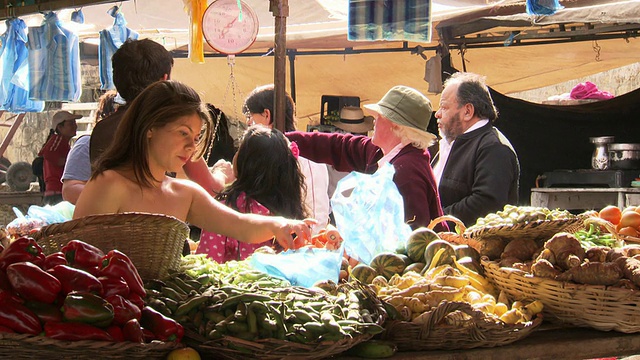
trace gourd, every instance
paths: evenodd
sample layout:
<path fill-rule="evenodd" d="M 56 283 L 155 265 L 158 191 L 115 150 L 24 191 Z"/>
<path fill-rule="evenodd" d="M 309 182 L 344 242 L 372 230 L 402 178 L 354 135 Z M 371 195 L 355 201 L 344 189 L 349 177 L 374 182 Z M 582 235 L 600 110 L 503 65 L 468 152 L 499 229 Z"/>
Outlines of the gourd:
<path fill-rule="evenodd" d="M 425 227 L 420 227 L 415 230 L 409 235 L 406 248 L 408 257 L 415 262 L 424 262 L 424 253 L 427 246 L 430 242 L 441 239 L 434 231 L 429 229 Z"/>
<path fill-rule="evenodd" d="M 405 261 L 398 254 L 387 252 L 381 253 L 375 256 L 370 263 L 370 267 L 376 271 L 378 275 L 381 275 L 388 279 L 395 274 L 402 274 L 402 272 L 406 266 Z"/>
<path fill-rule="evenodd" d="M 363 283 L 367 284 L 371 284 L 373 280 L 377 275 L 376 270 L 369 266 L 361 263 L 352 268 L 350 275 L 350 279 L 356 279 Z"/>
<path fill-rule="evenodd" d="M 423 263 L 417 262 L 419 263 L 414 263 L 408 266 L 403 270 L 403 274 L 405 274 L 408 272 L 413 271 L 417 273 L 421 273 L 425 266 L 425 264 Z"/>
<path fill-rule="evenodd" d="M 460 244 L 462 245 L 454 245 L 455 254 L 457 258 L 457 259 L 461 259 L 465 257 L 469 257 L 476 261 L 480 262 L 480 253 L 472 247 L 468 245 L 464 244 Z"/>
<path fill-rule="evenodd" d="M 398 256 L 404 261 L 405 265 L 405 267 L 410 265 L 414 263 L 413 262 L 407 255 L 401 254 L 395 254 Z"/>
<path fill-rule="evenodd" d="M 450 258 L 456 256 L 454 247 L 448 242 L 444 240 L 436 240 L 429 243 L 426 248 L 424 252 L 424 258 L 425 268 L 431 268 L 446 264 L 453 264 L 453 260 Z M 432 264 L 433 259 L 434 261 L 434 256 L 440 249 L 444 249 L 444 253 L 437 259 L 437 263 Z"/>

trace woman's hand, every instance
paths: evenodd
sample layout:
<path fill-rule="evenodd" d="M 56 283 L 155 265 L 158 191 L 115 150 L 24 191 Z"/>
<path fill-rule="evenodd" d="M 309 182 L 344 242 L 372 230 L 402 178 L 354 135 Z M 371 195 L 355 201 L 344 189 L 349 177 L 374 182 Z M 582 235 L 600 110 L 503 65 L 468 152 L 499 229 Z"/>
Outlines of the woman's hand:
<path fill-rule="evenodd" d="M 292 248 L 294 240 L 293 235 L 294 234 L 299 237 L 301 237 L 306 241 L 311 240 L 311 227 L 317 224 L 316 219 L 309 218 L 302 220 L 293 220 L 280 217 L 273 217 L 275 227 L 274 230 L 274 234 L 277 242 L 286 250 Z"/>

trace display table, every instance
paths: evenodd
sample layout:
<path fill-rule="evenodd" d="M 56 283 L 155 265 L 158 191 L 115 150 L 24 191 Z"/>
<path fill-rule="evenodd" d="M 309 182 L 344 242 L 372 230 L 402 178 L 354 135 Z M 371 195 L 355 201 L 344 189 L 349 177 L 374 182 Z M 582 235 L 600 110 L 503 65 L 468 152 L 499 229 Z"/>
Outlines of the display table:
<path fill-rule="evenodd" d="M 571 210 L 584 210 L 591 209 L 598 210 L 608 205 L 616 205 L 621 208 L 631 205 L 640 205 L 640 188 L 533 188 L 531 191 L 531 205 L 553 209 L 557 208 Z"/>
<path fill-rule="evenodd" d="M 536 331 L 524 339 L 505 346 L 449 351 L 397 352 L 391 359 L 396 360 L 445 360 L 462 359 L 466 360 L 477 359 L 507 360 L 524 359 L 550 359 L 555 360 L 584 359 L 608 357 L 628 356 L 640 353 L 640 334 L 627 334 L 616 332 L 606 332 L 584 328 L 556 328 L 543 324 L 540 330 Z M 361 359 L 357 357 L 340 356 L 341 360 Z"/>
<path fill-rule="evenodd" d="M 24 192 L 0 192 L 0 225 L 5 225 L 17 217 L 11 208 L 15 207 L 25 213 L 31 205 L 43 205 L 43 193 L 34 191 L 26 191 Z"/>

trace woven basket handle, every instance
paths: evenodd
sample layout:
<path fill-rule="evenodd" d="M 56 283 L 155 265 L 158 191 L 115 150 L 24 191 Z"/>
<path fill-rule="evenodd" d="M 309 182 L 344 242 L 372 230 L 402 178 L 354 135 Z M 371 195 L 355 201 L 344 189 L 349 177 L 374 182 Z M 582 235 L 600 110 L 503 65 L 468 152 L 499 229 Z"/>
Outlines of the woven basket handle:
<path fill-rule="evenodd" d="M 461 311 L 472 317 L 471 325 L 469 328 L 471 337 L 476 340 L 484 340 L 485 336 L 480 331 L 476 325 L 485 318 L 485 314 L 480 311 L 473 308 L 470 304 L 463 302 L 442 301 L 435 309 L 430 312 L 430 316 L 426 319 L 419 335 L 420 339 L 428 338 L 430 331 L 440 324 L 447 315 L 455 311 Z"/>
<path fill-rule="evenodd" d="M 455 217 L 450 215 L 444 215 L 434 219 L 428 224 L 427 228 L 432 230 L 439 224 L 445 221 L 449 221 L 454 223 L 456 224 L 455 231 L 458 235 L 462 235 L 466 230 L 466 227 L 462 221 Z"/>
<path fill-rule="evenodd" d="M 616 228 L 617 227 L 607 220 L 598 217 L 592 216 L 593 217 L 589 217 L 584 220 L 584 226 L 588 226 L 592 224 L 597 225 L 603 227 L 616 238 L 617 242 L 622 240 L 616 229 Z"/>

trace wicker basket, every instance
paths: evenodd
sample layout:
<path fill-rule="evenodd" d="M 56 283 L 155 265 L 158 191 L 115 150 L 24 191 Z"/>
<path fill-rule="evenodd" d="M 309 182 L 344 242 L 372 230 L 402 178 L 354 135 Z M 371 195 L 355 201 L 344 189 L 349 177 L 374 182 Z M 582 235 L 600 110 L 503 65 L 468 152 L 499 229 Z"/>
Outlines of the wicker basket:
<path fill-rule="evenodd" d="M 483 312 L 473 309 L 468 303 L 443 301 L 434 309 L 430 313 L 424 324 L 401 321 L 388 321 L 385 325 L 386 329 L 381 338 L 395 343 L 400 351 L 452 350 L 482 347 L 492 347 L 506 345 L 526 337 L 542 323 L 542 317 L 536 317 L 533 321 L 512 325 L 490 319 Z M 469 315 L 469 320 L 457 325 L 448 325 L 443 321 L 446 316 L 456 312 L 462 312 Z"/>
<path fill-rule="evenodd" d="M 468 228 L 464 235 L 475 240 L 480 241 L 486 238 L 498 237 L 507 242 L 511 240 L 525 238 L 535 240 L 546 241 L 558 232 L 572 232 L 582 227 L 584 219 L 583 217 L 576 217 L 576 218 L 557 220 L 543 220 L 512 225 L 476 227 Z"/>
<path fill-rule="evenodd" d="M 45 254 L 55 253 L 69 241 L 75 239 L 81 240 L 98 247 L 106 252 L 113 249 L 118 249 L 131 258 L 143 279 L 162 278 L 168 275 L 168 270 L 178 268 L 185 241 L 189 234 L 189 228 L 185 223 L 173 217 L 155 214 L 137 213 L 122 213 L 118 214 L 92 215 L 78 219 L 46 226 L 32 236 L 41 245 Z"/>
<path fill-rule="evenodd" d="M 439 232 L 438 235 L 440 238 L 454 244 L 469 244 L 469 238 L 464 235 L 466 228 L 463 222 L 457 218 L 453 216 L 448 215 L 444 215 L 432 220 L 428 225 L 427 228 L 432 230 L 439 224 L 446 221 L 453 222 L 457 228 L 456 231 L 443 232 Z"/>
<path fill-rule="evenodd" d="M 558 281 L 546 278 L 535 277 L 523 271 L 510 268 L 501 268 L 497 262 L 483 260 L 482 264 L 485 270 L 485 274 L 498 289 L 504 291 L 514 300 L 540 300 L 544 305 L 545 319 L 554 320 L 563 323 L 581 327 L 589 327 L 599 330 L 609 331 L 613 330 L 626 333 L 640 332 L 640 318 L 637 314 L 640 306 L 640 291 L 621 288 L 596 285 L 585 285 Z"/>
<path fill-rule="evenodd" d="M 226 336 L 222 339 L 205 341 L 201 336 L 190 331 L 186 330 L 184 342 L 188 345 L 198 350 L 203 358 L 238 360 L 251 359 L 272 360 L 285 359 L 290 360 L 303 359 L 307 360 L 327 358 L 342 353 L 361 342 L 370 339 L 372 335 L 360 335 L 355 337 L 342 339 L 338 341 L 327 341 L 311 344 L 304 344 L 284 340 L 272 339 L 262 339 L 254 341 L 245 340 L 230 336 Z"/>
<path fill-rule="evenodd" d="M 30 360 L 31 359 L 65 360 L 70 359 L 78 360 L 111 359 L 166 359 L 168 353 L 175 349 L 183 347 L 181 343 L 155 341 L 147 344 L 141 344 L 130 342 L 112 342 L 88 340 L 78 341 L 62 341 L 40 336 L 0 333 L 0 357 L 5 358 Z"/>
<path fill-rule="evenodd" d="M 238 360 L 253 359 L 268 360 L 285 359 L 289 360 L 302 359 L 310 360 L 327 358 L 341 353 L 362 342 L 370 339 L 374 336 L 370 334 L 360 334 L 345 337 L 337 341 L 321 341 L 306 343 L 302 343 L 271 338 L 252 340 L 245 340 L 233 336 L 225 335 L 221 339 L 213 340 L 207 339 L 192 329 L 185 327 L 184 343 L 198 350 L 203 358 L 212 359 L 223 359 Z M 357 282 L 350 282 L 338 284 L 338 292 L 348 291 L 350 289 L 360 289 L 367 295 L 366 300 L 360 300 L 360 306 L 370 311 L 373 323 L 382 326 L 387 318 L 385 307 L 373 290 L 367 285 Z"/>

